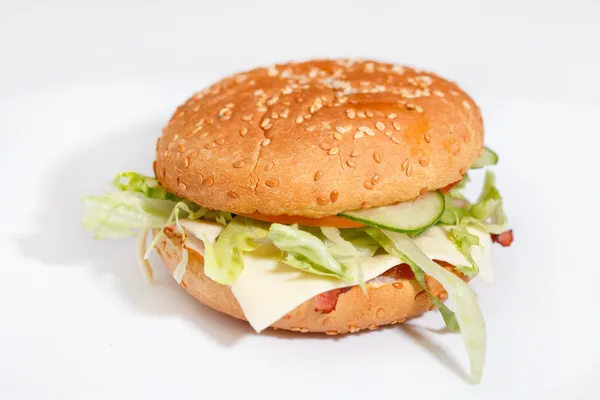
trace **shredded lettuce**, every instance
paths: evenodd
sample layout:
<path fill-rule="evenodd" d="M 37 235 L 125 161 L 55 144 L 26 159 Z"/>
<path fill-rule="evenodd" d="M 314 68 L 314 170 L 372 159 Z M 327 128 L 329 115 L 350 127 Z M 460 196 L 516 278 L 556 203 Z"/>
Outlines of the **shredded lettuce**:
<path fill-rule="evenodd" d="M 504 212 L 502 198 L 498 190 L 495 185 L 495 175 L 490 171 L 486 171 L 484 185 L 481 193 L 476 203 L 472 204 L 463 196 L 458 185 L 445 195 L 446 208 L 440 220 L 440 224 L 455 226 L 461 226 L 474 225 L 484 230 L 489 233 L 499 234 L 507 229 L 507 218 Z"/>
<path fill-rule="evenodd" d="M 291 226 L 274 223 L 270 226 L 268 237 L 273 243 L 278 248 L 286 253 L 285 257 L 282 261 L 288 265 L 310 273 L 338 278 L 347 278 L 349 269 L 334 257 L 330 250 L 320 238 L 293 225 Z"/>
<path fill-rule="evenodd" d="M 353 275 L 355 280 L 366 294 L 366 288 L 363 271 L 361 265 L 365 260 L 373 256 L 379 246 L 377 244 L 373 245 L 373 242 L 365 241 L 365 237 L 369 237 L 366 235 L 353 235 L 345 239 L 342 235 L 339 229 L 332 227 L 321 227 L 321 231 L 326 238 L 325 242 L 326 246 L 334 257 L 349 269 L 347 270 Z M 361 232 L 357 230 L 353 233 Z"/>
<path fill-rule="evenodd" d="M 457 324 L 460 329 L 469 357 L 472 383 L 480 383 L 485 362 L 486 336 L 485 323 L 476 296 L 468 284 L 427 257 L 408 235 L 395 232 L 385 231 L 378 231 L 374 228 L 369 228 L 369 233 L 374 235 L 386 250 L 391 254 L 401 259 L 410 265 L 411 269 L 427 273 L 442 284 L 454 306 L 455 312 L 451 321 Z M 388 240 L 384 240 L 384 235 Z"/>
<path fill-rule="evenodd" d="M 434 305 L 440 312 L 448 328 L 454 331 L 458 331 L 459 327 L 454 313 L 443 303 L 428 290 L 425 280 L 425 273 L 421 267 L 405 257 L 395 246 L 391 239 L 386 234 L 383 230 L 370 227 L 366 228 L 366 232 L 371 236 L 390 254 L 400 259 L 409 265 L 416 279 L 428 295 Z"/>
<path fill-rule="evenodd" d="M 203 238 L 205 248 L 204 261 L 204 273 L 210 278 L 219 283 L 227 285 L 233 285 L 243 270 L 244 265 L 243 258 L 243 253 L 256 250 L 260 245 L 262 239 L 266 238 L 269 232 L 269 224 L 265 222 L 253 220 L 241 216 L 237 216 L 228 223 L 226 227 L 217 239 L 214 245 L 205 238 Z"/>
<path fill-rule="evenodd" d="M 471 251 L 472 246 L 476 246 L 480 245 L 479 237 L 469 232 L 465 226 L 457 226 L 449 230 L 449 234 L 448 236 L 455 246 L 465 257 L 469 262 L 471 266 L 455 266 L 459 271 L 465 274 L 470 278 L 474 278 L 479 272 L 479 268 L 472 256 Z"/>

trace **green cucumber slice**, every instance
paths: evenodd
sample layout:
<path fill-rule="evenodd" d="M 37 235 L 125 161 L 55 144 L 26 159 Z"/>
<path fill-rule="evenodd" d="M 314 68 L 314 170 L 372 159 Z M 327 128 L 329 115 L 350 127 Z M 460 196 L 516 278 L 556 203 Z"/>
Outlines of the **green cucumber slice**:
<path fill-rule="evenodd" d="M 439 191 L 429 192 L 423 196 L 412 201 L 399 203 L 394 205 L 354 211 L 347 211 L 339 214 L 339 216 L 359 222 L 382 229 L 408 234 L 421 231 L 430 226 L 435 224 L 440 218 L 445 208 L 445 202 L 444 197 Z"/>
<path fill-rule="evenodd" d="M 472 169 L 476 169 L 483 168 L 487 166 L 496 165 L 498 162 L 498 156 L 495 152 L 485 146 L 484 149 L 483 154 L 475 161 L 471 167 Z"/>

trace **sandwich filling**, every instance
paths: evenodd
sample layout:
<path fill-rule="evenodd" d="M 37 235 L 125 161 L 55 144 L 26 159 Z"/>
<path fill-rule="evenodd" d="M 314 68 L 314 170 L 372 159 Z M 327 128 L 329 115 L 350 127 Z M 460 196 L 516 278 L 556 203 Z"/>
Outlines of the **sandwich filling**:
<path fill-rule="evenodd" d="M 394 274 L 416 280 L 428 294 L 449 328 L 460 331 L 469 354 L 472 380 L 476 382 L 480 380 L 485 359 L 485 325 L 475 294 L 465 281 L 479 275 L 487 281 L 492 281 L 491 246 L 494 241 L 506 246 L 512 242 L 512 232 L 507 230 L 507 221 L 493 173 L 487 170 L 482 192 L 476 202 L 470 202 L 462 192 L 469 178 L 435 192 L 430 192 L 411 202 L 364 210 L 349 211 L 336 216 L 317 219 L 286 216 L 268 216 L 260 214 L 235 215 L 226 211 L 210 210 L 170 193 L 160 186 L 156 179 L 131 172 L 119 174 L 112 183 L 117 191 L 102 195 L 83 198 L 86 209 L 82 222 L 83 227 L 94 232 L 96 238 L 118 238 L 139 235 L 140 263 L 147 277 L 152 280 L 152 271 L 147 260 L 150 253 L 161 240 L 177 235 L 180 239 L 181 260 L 172 275 L 180 284 L 186 271 L 189 250 L 203 256 L 205 275 L 219 283 L 230 286 L 250 324 L 257 332 L 267 328 L 303 302 L 317 296 L 316 307 L 320 312 L 329 312 L 334 309 L 340 292 L 350 286 L 358 285 L 367 291 L 367 283 L 379 279 L 394 279 Z M 453 306 L 453 311 L 426 290 L 425 274 L 430 275 L 444 287 Z M 146 247 L 146 237 L 150 230 L 159 230 L 150 244 Z M 444 268 L 444 262 L 455 267 L 457 274 Z M 475 167 L 487 166 L 479 159 Z"/>

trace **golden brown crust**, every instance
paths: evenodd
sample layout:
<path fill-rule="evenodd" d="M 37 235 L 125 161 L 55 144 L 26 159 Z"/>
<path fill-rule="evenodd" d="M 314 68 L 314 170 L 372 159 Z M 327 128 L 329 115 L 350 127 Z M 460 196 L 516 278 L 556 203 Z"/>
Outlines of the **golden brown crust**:
<path fill-rule="evenodd" d="M 315 306 L 314 298 L 303 303 L 271 326 L 275 328 L 304 332 L 320 332 L 330 334 L 354 333 L 364 329 L 375 329 L 381 326 L 403 322 L 410 318 L 420 315 L 433 308 L 431 301 L 415 280 L 403 280 L 403 281 L 379 285 L 368 284 L 368 296 L 356 285 L 349 290 L 340 294 L 335 310 L 328 313 L 322 313 L 314 310 Z M 201 256 L 193 251 L 189 251 L 188 265 L 181 284 L 187 292 L 201 303 L 221 312 L 242 320 L 246 319 L 235 297 L 229 287 L 218 283 L 205 276 L 203 272 L 203 261 Z M 179 262 L 181 248 L 178 239 L 174 236 L 175 246 L 166 246 L 166 241 L 161 241 L 157 247 L 158 252 L 171 274 Z M 426 283 L 432 294 L 443 300 L 447 298 L 447 294 L 441 285 L 432 278 L 426 275 Z"/>
<path fill-rule="evenodd" d="M 481 153 L 483 144 L 483 126 L 479 109 L 472 99 L 454 84 L 432 74 L 409 68 L 369 61 L 317 60 L 256 69 L 227 78 L 195 95 L 177 109 L 158 142 L 155 173 L 161 185 L 170 191 L 208 208 L 246 214 L 257 211 L 269 215 L 295 215 L 321 217 L 363 207 L 374 207 L 412 199 L 425 191 L 434 190 L 459 180 Z"/>

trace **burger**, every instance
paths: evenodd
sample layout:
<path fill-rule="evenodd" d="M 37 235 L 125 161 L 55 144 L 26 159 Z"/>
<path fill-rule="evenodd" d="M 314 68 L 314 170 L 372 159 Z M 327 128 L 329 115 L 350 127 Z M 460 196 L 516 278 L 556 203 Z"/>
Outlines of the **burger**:
<path fill-rule="evenodd" d="M 247 322 L 258 332 L 270 327 L 304 333 L 346 334 L 402 322 L 436 308 L 449 328 L 460 332 L 469 354 L 472 381 L 479 382 L 485 359 L 486 336 L 484 320 L 475 294 L 467 283 L 478 275 L 490 281 L 493 277 L 490 256 L 492 242 L 507 246 L 513 241 L 493 174 L 487 170 L 480 197 L 472 202 L 463 194 L 470 170 L 496 165 L 499 157 L 485 146 L 481 110 L 459 86 L 431 73 L 407 67 L 373 61 L 337 60 L 313 60 L 259 68 L 230 76 L 197 93 L 177 109 L 157 141 L 153 178 L 132 172 L 121 173 L 114 179 L 115 192 L 83 198 L 86 209 L 81 224 L 98 238 L 116 239 L 137 234 L 140 265 L 148 278 L 153 279 L 147 256 L 155 249 L 177 282 L 202 304 Z M 452 310 L 442 302 L 449 298 Z"/>

